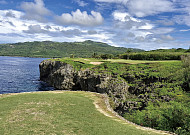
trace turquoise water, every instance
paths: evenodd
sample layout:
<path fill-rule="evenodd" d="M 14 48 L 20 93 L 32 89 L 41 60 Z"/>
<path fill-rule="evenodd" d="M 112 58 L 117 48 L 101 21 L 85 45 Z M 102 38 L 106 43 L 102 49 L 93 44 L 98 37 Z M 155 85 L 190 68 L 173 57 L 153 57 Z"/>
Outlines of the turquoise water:
<path fill-rule="evenodd" d="M 39 81 L 40 74 L 39 71 L 39 66 L 40 62 L 44 60 L 46 58 L 36 58 L 16 57 L 12 57 L 0 56 L 0 94 L 9 93 L 16 93 L 25 92 L 40 91 L 53 90 L 53 88 L 49 86 L 45 83 L 41 81 Z"/>

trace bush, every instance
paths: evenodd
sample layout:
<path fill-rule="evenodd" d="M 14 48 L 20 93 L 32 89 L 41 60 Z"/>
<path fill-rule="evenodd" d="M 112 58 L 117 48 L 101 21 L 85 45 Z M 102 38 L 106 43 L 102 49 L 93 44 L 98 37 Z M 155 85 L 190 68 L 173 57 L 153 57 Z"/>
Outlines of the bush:
<path fill-rule="evenodd" d="M 184 72 L 185 86 L 188 91 L 189 91 L 190 87 L 190 55 L 186 56 L 182 55 L 184 56 L 181 56 L 182 62 L 183 62 Z"/>
<path fill-rule="evenodd" d="M 128 53 L 121 56 L 121 58 L 125 59 L 138 60 L 181 60 L 181 56 L 183 55 L 185 56 L 189 55 L 187 53 L 177 52 L 141 52 L 139 53 Z"/>
<path fill-rule="evenodd" d="M 145 126 L 151 127 L 157 129 L 165 130 L 169 131 L 174 132 L 180 135 L 188 135 L 188 134 L 190 131 L 190 111 L 187 106 L 185 106 L 181 103 L 175 102 L 173 101 L 169 103 L 161 103 L 160 101 L 159 105 L 155 106 L 154 104 L 149 104 L 149 105 L 145 110 L 133 112 L 131 115 L 128 114 L 123 117 L 125 117 L 129 120 L 134 122 L 140 125 Z"/>

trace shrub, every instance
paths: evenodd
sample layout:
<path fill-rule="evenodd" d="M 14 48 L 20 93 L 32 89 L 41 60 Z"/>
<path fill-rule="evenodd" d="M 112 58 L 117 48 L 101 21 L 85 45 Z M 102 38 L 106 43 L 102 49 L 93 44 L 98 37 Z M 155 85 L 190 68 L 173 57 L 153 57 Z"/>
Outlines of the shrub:
<path fill-rule="evenodd" d="M 181 59 L 183 63 L 184 71 L 184 72 L 185 86 L 188 91 L 189 91 L 190 87 L 190 55 L 186 56 L 182 55 L 184 56 L 181 56 Z"/>
<path fill-rule="evenodd" d="M 145 126 L 151 127 L 157 129 L 165 130 L 174 132 L 179 134 L 180 135 L 188 135 L 188 134 L 190 131 L 190 111 L 187 106 L 184 106 L 183 104 L 176 102 L 173 101 L 169 103 L 161 103 L 160 101 L 159 105 L 155 106 L 154 104 L 149 104 L 149 105 L 145 110 L 133 112 L 131 115 L 128 114 L 123 117 L 125 117 L 129 120 L 134 122 L 140 125 Z"/>
<path fill-rule="evenodd" d="M 140 52 L 138 53 L 128 53 L 121 56 L 121 58 L 125 59 L 138 60 L 181 60 L 181 55 L 185 55 L 185 56 L 189 55 L 187 53 L 177 52 Z"/>

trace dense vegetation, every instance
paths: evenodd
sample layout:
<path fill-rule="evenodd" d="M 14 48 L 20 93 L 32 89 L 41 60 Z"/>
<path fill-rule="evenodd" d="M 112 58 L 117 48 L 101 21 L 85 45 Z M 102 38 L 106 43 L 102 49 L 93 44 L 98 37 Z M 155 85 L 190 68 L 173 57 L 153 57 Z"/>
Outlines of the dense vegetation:
<path fill-rule="evenodd" d="M 94 93 L 80 92 L 62 92 L 58 91 L 56 92 L 48 92 L 26 93 L 14 95 L 0 95 L 0 116 L 1 120 L 0 125 L 0 134 L 3 135 L 66 135 L 117 135 L 115 134 L 124 135 L 128 134 L 133 135 L 148 135 L 146 134 L 154 135 L 158 135 L 162 133 L 156 133 L 152 131 L 145 131 L 137 128 L 133 125 L 127 123 L 121 120 L 116 117 L 110 112 L 105 109 L 106 108 L 105 103 L 102 96 Z M 107 117 L 96 109 L 93 102 L 96 102 L 104 112 L 113 117 Z"/>
<path fill-rule="evenodd" d="M 149 51 L 151 52 L 147 52 L 133 53 L 129 53 L 121 55 L 121 58 L 125 59 L 138 60 L 180 60 L 182 55 L 186 55 L 184 56 L 190 55 L 190 53 L 188 52 L 159 52 Z"/>
<path fill-rule="evenodd" d="M 123 53 L 127 51 L 127 48 L 119 47 L 114 47 L 109 45 L 105 43 L 89 41 L 90 40 L 83 42 L 61 42 L 63 43 L 57 42 L 46 41 L 42 42 L 29 42 L 10 44 L 0 44 L 0 55 L 3 56 L 15 56 L 34 57 L 48 57 L 46 58 L 55 57 L 90 57 L 94 54 L 98 55 L 103 54 L 108 54 L 117 55 Z M 133 51 L 141 51 L 143 50 L 137 49 L 130 49 Z"/>
<path fill-rule="evenodd" d="M 183 55 L 186 56 L 190 55 L 190 49 L 186 50 L 188 49 L 177 48 L 179 49 L 162 49 L 154 50 L 143 52 L 131 52 L 129 49 L 127 52 L 122 55 L 120 55 L 120 58 L 126 59 L 137 60 L 181 60 L 181 56 Z"/>
<path fill-rule="evenodd" d="M 121 111 L 123 116 L 127 119 L 140 125 L 147 126 L 157 129 L 166 130 L 174 132 L 181 135 L 188 135 L 190 132 L 190 95 L 189 91 L 190 75 L 189 77 L 190 69 L 190 56 L 182 56 L 182 61 L 171 61 L 159 62 L 143 64 L 120 64 L 116 62 L 106 61 L 104 63 L 97 66 L 91 66 L 88 64 L 85 65 L 98 73 L 97 74 L 105 73 L 110 74 L 118 78 L 123 79 L 130 85 L 129 90 L 128 97 L 125 104 L 130 103 L 128 110 L 119 110 L 122 108 L 113 108 L 117 111 Z M 82 63 L 78 59 L 75 63 L 76 68 L 78 64 L 78 66 L 82 68 L 84 67 Z"/>

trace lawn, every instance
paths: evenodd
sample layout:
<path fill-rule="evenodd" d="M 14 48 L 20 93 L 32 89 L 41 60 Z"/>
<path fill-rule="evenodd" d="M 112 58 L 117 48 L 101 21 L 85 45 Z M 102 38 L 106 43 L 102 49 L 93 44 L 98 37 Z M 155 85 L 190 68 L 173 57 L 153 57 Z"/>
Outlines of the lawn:
<path fill-rule="evenodd" d="M 154 135 L 161 134 L 159 131 L 157 132 L 151 130 L 138 128 L 140 127 L 121 120 L 111 113 L 110 111 L 106 110 L 106 106 L 104 101 L 102 95 L 88 92 L 80 92 L 58 91 L 54 91 L 50 92 L 42 92 L 30 93 L 12 94 L 0 95 L 0 134 L 5 135 L 29 135 L 27 134 L 36 135 L 45 135 L 43 134 L 52 135 L 60 135 L 64 134 L 69 135 L 117 135 L 145 135 L 149 134 Z M 94 104 L 95 102 L 101 111 L 98 111 Z M 106 113 L 107 116 L 105 116 L 102 112 Z"/>

